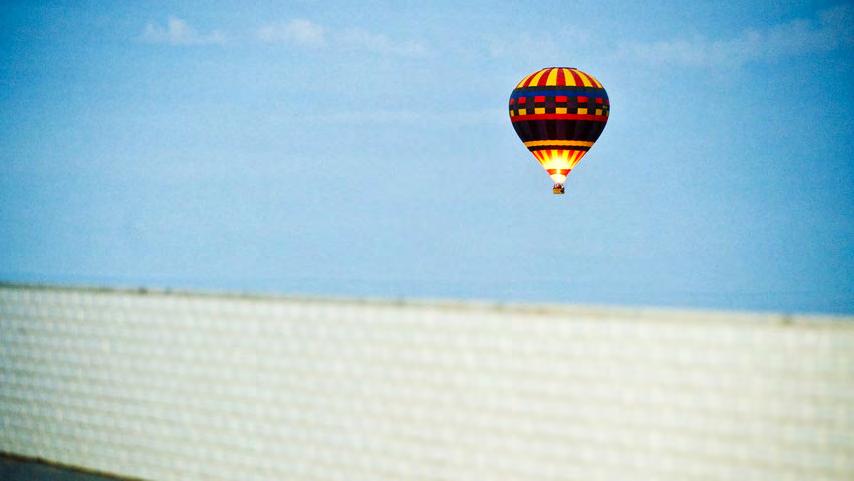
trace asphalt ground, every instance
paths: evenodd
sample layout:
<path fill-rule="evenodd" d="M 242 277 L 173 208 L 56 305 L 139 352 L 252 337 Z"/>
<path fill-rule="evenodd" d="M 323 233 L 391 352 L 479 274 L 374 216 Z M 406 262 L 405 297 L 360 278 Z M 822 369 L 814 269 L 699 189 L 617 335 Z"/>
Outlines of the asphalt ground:
<path fill-rule="evenodd" d="M 54 465 L 41 461 L 5 455 L 0 454 L 0 481 L 112 481 L 123 480 L 121 478 L 91 473 L 67 467 Z"/>

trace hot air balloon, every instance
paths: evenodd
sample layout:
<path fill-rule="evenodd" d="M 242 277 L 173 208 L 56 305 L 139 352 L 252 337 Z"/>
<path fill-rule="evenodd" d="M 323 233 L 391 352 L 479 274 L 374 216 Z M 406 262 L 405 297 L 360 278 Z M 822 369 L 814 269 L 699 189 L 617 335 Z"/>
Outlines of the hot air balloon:
<path fill-rule="evenodd" d="M 600 136 L 608 120 L 610 106 L 607 94 L 601 83 L 592 76 L 576 68 L 552 67 L 541 69 L 523 78 L 515 87 L 509 101 L 509 114 L 514 129 L 524 144 L 554 181 L 553 194 L 563 194 L 567 176 Z"/>

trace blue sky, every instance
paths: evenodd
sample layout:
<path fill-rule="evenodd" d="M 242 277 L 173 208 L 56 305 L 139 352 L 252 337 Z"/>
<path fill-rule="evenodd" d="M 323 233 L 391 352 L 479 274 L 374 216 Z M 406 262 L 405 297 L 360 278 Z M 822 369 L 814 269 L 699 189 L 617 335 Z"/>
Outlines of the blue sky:
<path fill-rule="evenodd" d="M 0 6 L 0 279 L 7 281 L 214 289 L 379 297 L 433 297 L 787 311 L 854 312 L 854 198 L 852 147 L 854 6 L 836 2 L 574 2 L 305 2 L 248 6 L 225 2 L 7 2 Z M 551 196 L 549 179 L 517 139 L 506 114 L 506 101 L 515 83 L 533 70 L 553 65 L 578 67 L 596 76 L 608 90 L 613 112 L 604 134 L 567 181 L 567 196 Z"/>

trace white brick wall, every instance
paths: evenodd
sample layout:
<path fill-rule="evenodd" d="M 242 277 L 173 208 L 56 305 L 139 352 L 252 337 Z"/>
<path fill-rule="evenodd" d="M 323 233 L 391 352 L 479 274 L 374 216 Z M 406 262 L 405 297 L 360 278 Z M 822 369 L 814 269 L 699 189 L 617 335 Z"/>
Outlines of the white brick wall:
<path fill-rule="evenodd" d="M 150 480 L 732 480 L 854 480 L 854 320 L 725 314 L 544 307 L 493 307 L 482 305 L 338 301 L 0 286 L 0 450 Z"/>

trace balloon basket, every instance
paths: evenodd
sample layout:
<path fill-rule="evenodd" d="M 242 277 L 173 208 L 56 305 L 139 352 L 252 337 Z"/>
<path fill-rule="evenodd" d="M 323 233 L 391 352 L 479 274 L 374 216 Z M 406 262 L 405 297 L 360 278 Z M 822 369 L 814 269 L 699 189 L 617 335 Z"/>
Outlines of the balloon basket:
<path fill-rule="evenodd" d="M 556 195 L 563 195 L 565 192 L 564 186 L 559 184 L 555 184 L 553 187 L 553 194 Z"/>

